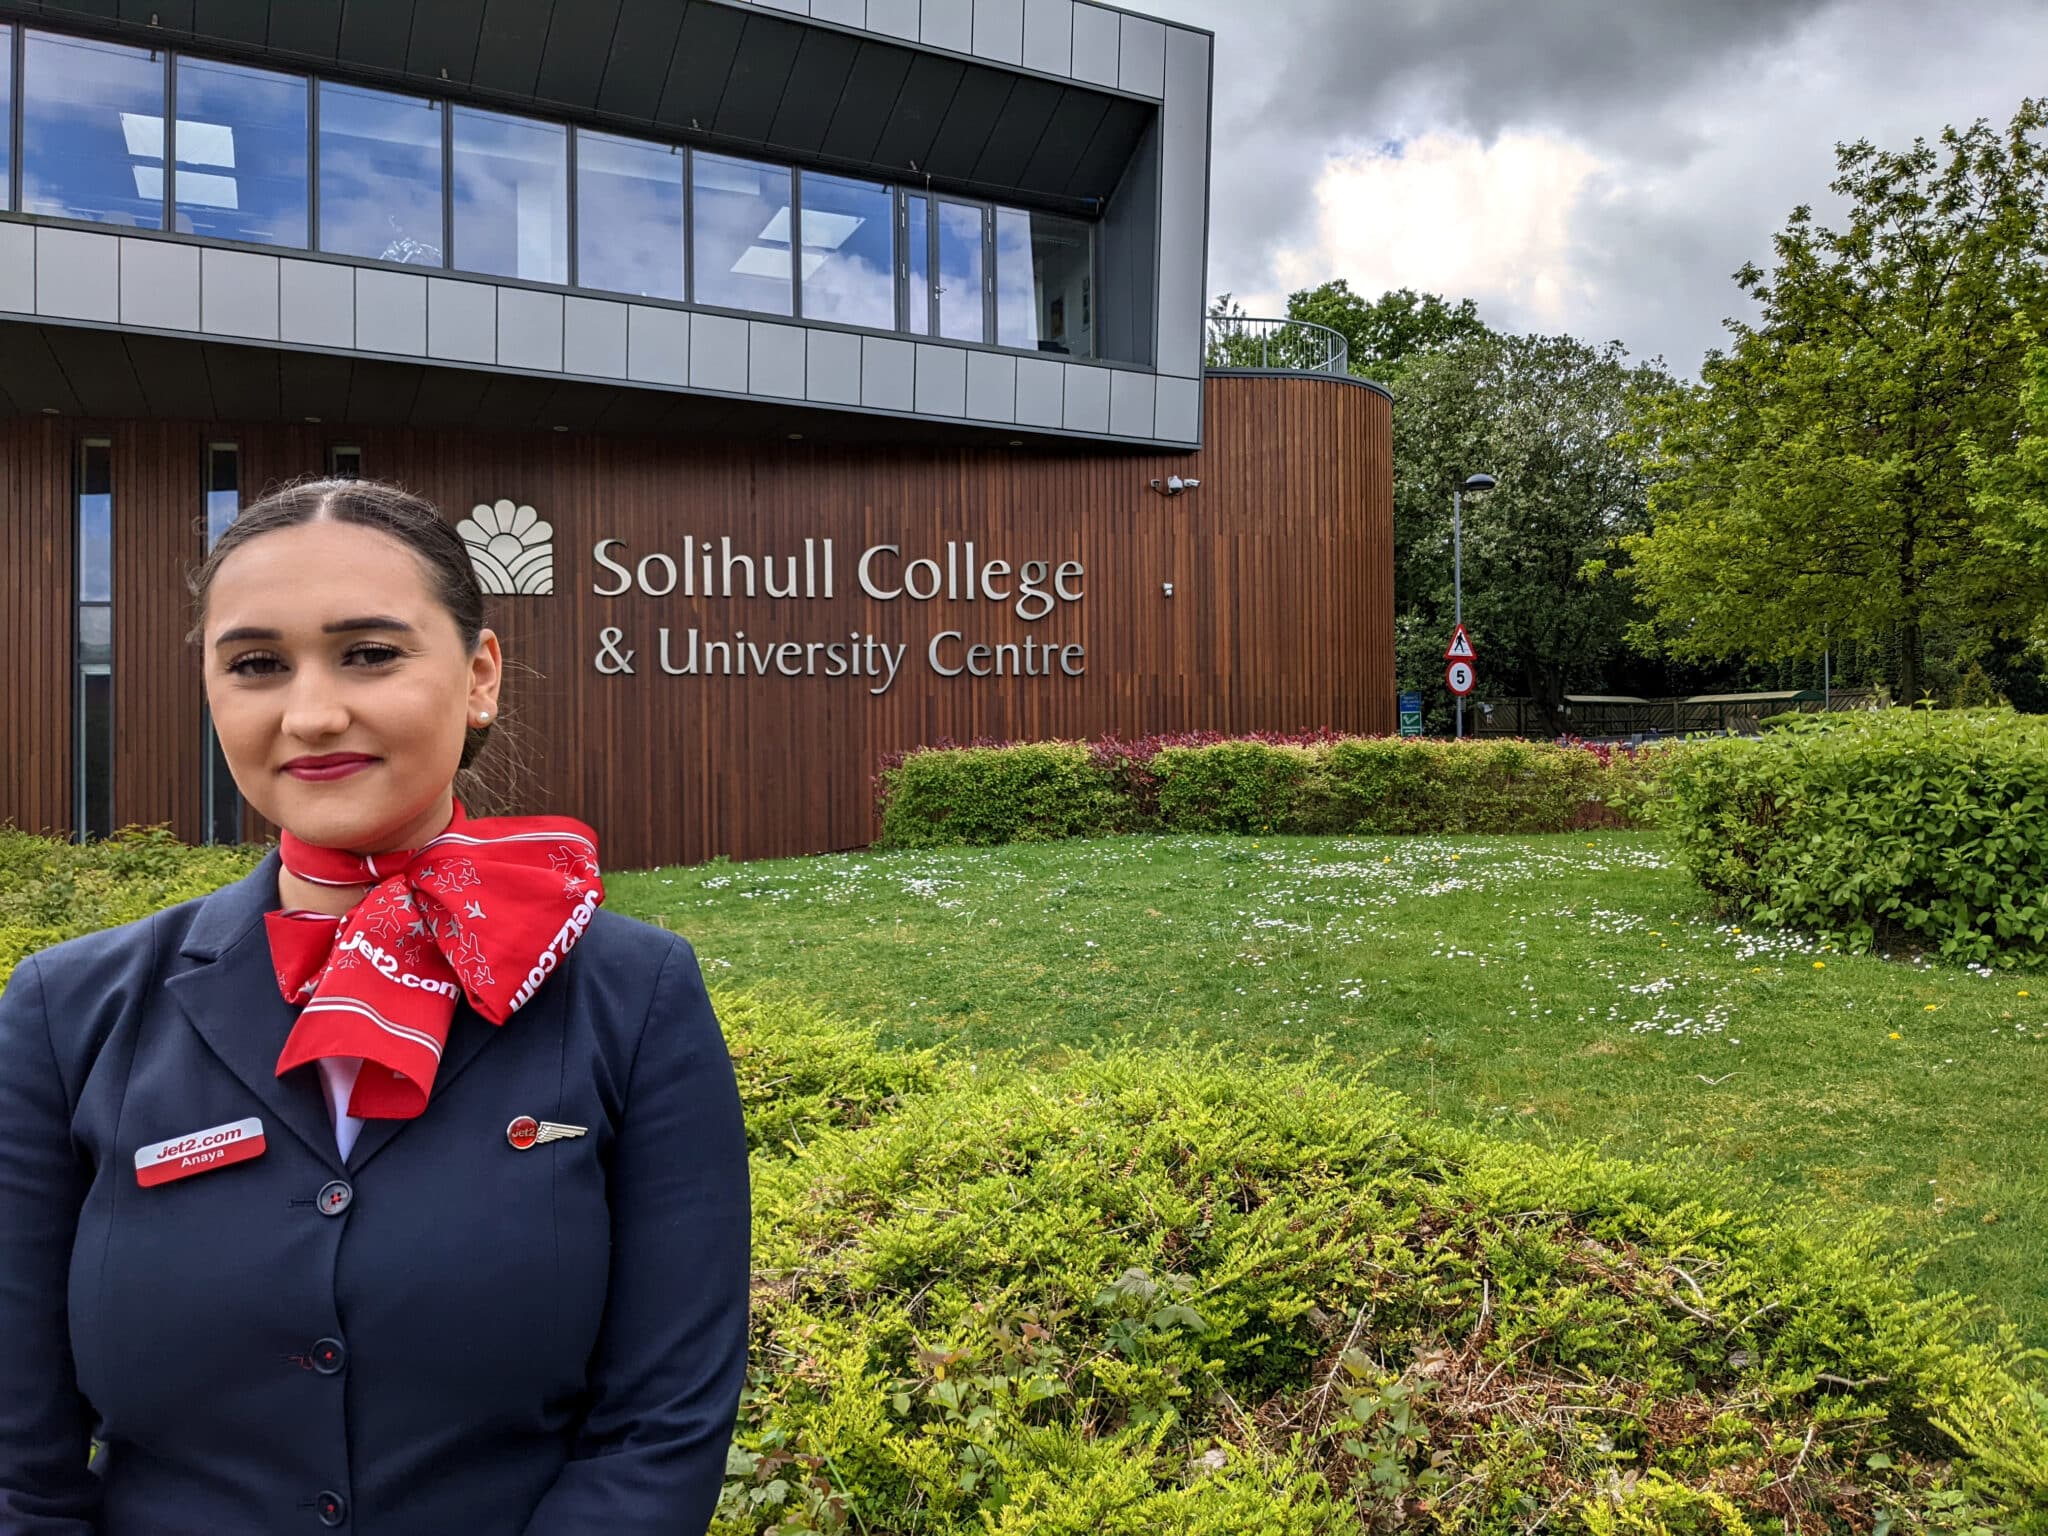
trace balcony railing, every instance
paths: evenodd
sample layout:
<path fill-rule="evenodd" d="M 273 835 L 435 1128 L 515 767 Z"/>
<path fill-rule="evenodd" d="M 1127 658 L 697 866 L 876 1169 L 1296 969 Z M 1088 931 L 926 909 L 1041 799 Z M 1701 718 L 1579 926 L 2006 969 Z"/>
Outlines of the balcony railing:
<path fill-rule="evenodd" d="M 1343 375 L 1348 373 L 1348 343 L 1339 331 L 1308 321 L 1212 315 L 1207 321 L 1205 366 L 1212 369 L 1263 369 Z"/>

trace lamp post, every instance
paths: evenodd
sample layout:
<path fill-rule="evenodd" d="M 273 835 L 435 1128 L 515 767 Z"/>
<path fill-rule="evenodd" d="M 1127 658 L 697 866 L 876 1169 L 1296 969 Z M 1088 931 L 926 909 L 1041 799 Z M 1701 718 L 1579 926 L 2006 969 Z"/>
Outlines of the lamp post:
<path fill-rule="evenodd" d="M 1497 482 L 1491 474 L 1473 473 L 1454 489 L 1454 623 L 1462 626 L 1462 568 L 1461 497 L 1463 493 L 1479 494 L 1493 489 Z M 1456 700 L 1456 737 L 1462 740 L 1463 705 L 1464 700 L 1461 694 Z"/>

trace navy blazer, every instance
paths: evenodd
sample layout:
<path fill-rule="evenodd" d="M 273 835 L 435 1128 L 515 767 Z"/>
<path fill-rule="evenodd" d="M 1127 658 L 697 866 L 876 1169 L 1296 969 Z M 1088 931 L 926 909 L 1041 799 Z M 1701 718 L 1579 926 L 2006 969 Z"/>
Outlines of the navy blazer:
<path fill-rule="evenodd" d="M 717 1500 L 746 1366 L 751 1203 L 742 1115 L 732 1067 L 691 947 L 676 935 L 601 910 L 562 965 L 503 1028 L 458 1004 L 428 1108 L 416 1121 L 367 1121 L 344 1166 L 314 1066 L 274 1074 L 294 1013 L 279 994 L 261 916 L 279 905 L 275 851 L 245 880 L 139 922 L 62 943 L 22 962 L 0 999 L 0 1531 L 15 1536 L 271 1536 L 336 1528 L 369 1536 L 678 1536 L 705 1531 Z M 146 1188 L 137 1181 L 138 1148 L 256 1116 L 267 1142 L 261 1155 Z M 520 1115 L 587 1128 L 587 1135 L 515 1150 L 507 1126 Z"/>

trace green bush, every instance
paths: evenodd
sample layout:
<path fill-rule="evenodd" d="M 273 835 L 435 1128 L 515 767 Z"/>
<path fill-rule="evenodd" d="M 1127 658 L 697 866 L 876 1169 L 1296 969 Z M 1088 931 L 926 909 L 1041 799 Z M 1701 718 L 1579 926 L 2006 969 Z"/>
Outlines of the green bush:
<path fill-rule="evenodd" d="M 1952 961 L 2035 966 L 2048 955 L 2048 720 L 2004 711 L 1934 711 L 1921 709 L 1804 717 L 1780 722 L 1766 737 L 1698 743 L 1675 755 L 1664 776 L 1661 813 L 1696 879 L 1727 910 L 1757 923 L 1799 928 L 1851 949 L 1910 942 Z"/>
<path fill-rule="evenodd" d="M 1251 1062 L 1221 1052 L 1112 1052 L 1049 1070 L 999 1058 L 929 1061 L 924 1079 L 857 1126 L 832 1107 L 870 1093 L 874 1035 L 850 1028 L 800 1133 L 755 1156 L 754 1349 L 715 1536 L 832 1532 L 1316 1536 L 1398 1529 L 1483 1536 L 1542 1530 L 1588 1536 L 1761 1536 L 1765 1532 L 2048 1531 L 2048 1407 L 2014 1344 L 1968 1344 L 1969 1312 L 1953 1298 L 1920 1301 L 1877 1235 L 1826 1238 L 1809 1210 L 1760 1220 L 1689 1175 L 1456 1132 L 1326 1063 Z M 820 1019 L 718 1000 L 749 1057 L 797 1058 L 813 1050 Z"/>
<path fill-rule="evenodd" d="M 1056 742 L 1000 748 L 962 748 L 916 752 L 886 773 L 879 842 L 886 847 L 921 847 L 948 844 L 990 845 L 1015 841 L 1101 835 L 1121 829 L 1124 804 L 1107 769 L 1094 762 L 1086 745 Z"/>
<path fill-rule="evenodd" d="M 163 827 L 124 829 L 106 840 L 79 845 L 0 827 L 0 986 L 23 957 L 60 940 L 138 919 L 165 907 L 204 894 L 246 874 L 261 857 L 262 849 L 250 847 L 187 847 Z"/>
<path fill-rule="evenodd" d="M 1189 832 L 1246 834 L 1290 830 L 1298 824 L 1304 787 L 1321 768 L 1317 748 L 1270 745 L 1254 741 L 1230 741 L 1207 746 L 1172 748 L 1159 752 L 1152 765 L 1158 779 L 1157 814 L 1160 829 Z"/>

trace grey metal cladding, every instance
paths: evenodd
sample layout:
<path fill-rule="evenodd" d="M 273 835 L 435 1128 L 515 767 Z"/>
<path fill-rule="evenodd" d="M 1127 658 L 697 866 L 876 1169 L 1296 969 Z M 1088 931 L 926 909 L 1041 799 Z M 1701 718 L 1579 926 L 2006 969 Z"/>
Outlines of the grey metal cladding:
<path fill-rule="evenodd" d="M 1065 365 L 1048 359 L 1027 357 L 1018 359 L 1015 412 L 1017 424 L 1056 429 L 1064 426 L 1064 391 Z"/>
<path fill-rule="evenodd" d="M 597 99 L 599 111 L 650 121 L 655 116 L 685 11 L 675 0 L 624 0 L 611 38 L 609 54 Z"/>
<path fill-rule="evenodd" d="M 45 227 L 36 228 L 36 311 L 55 317 L 118 322 L 119 242 L 114 235 Z"/>
<path fill-rule="evenodd" d="M 976 351 L 967 353 L 967 379 L 965 412 L 970 418 L 1009 423 L 1015 420 L 1018 358 L 992 352 Z"/>
<path fill-rule="evenodd" d="M 709 5 L 687 6 L 656 115 L 658 123 L 680 131 L 711 127 L 735 60 L 748 16 L 738 9 Z"/>
<path fill-rule="evenodd" d="M 1109 430 L 1114 436 L 1144 438 L 1153 436 L 1155 409 L 1155 378 L 1149 373 L 1118 371 L 1112 375 Z"/>
<path fill-rule="evenodd" d="M 1159 373 L 1197 377 L 1202 366 L 1205 242 L 1209 164 L 1210 38 L 1204 34 L 1175 28 L 1167 40 L 1167 96 L 1162 115 L 1162 180 L 1158 309 Z"/>
<path fill-rule="evenodd" d="M 806 359 L 805 330 L 797 325 L 760 321 L 749 322 L 747 392 L 753 395 L 801 400 L 806 392 Z"/>
<path fill-rule="evenodd" d="M 418 275 L 363 268 L 355 270 L 355 346 L 362 350 L 420 356 L 426 352 L 427 278 Z"/>
<path fill-rule="evenodd" d="M 1120 18 L 1119 88 L 1146 96 L 1159 97 L 1164 93 L 1166 28 L 1160 21 L 1124 13 Z"/>
<path fill-rule="evenodd" d="M 559 11 L 545 41 L 535 94 L 541 101 L 586 106 L 596 99 L 605 67 L 610 41 L 616 25 L 620 0 L 574 0 L 574 23 L 566 26 Z M 421 0 L 421 4 L 437 4 L 440 0 Z"/>
<path fill-rule="evenodd" d="M 416 8 L 407 45 L 406 71 L 413 76 L 433 78 L 445 71 L 447 79 L 456 84 L 469 85 L 476 58 L 486 0 L 432 0 Z"/>
<path fill-rule="evenodd" d="M 117 417 L 140 416 L 148 407 L 126 351 L 126 337 L 114 331 L 82 330 L 67 339 L 64 360 L 66 370 L 81 380 L 80 393 L 90 395 L 95 414 Z"/>
<path fill-rule="evenodd" d="M 1064 426 L 1067 430 L 1106 434 L 1110 424 L 1111 372 L 1103 368 L 1069 364 L 1065 366 Z"/>
<path fill-rule="evenodd" d="M 1096 92 L 1066 87 L 1025 170 L 1026 181 L 1037 186 L 1057 179 L 1062 189 L 1073 170 L 1095 139 L 1107 115 L 1112 101 Z"/>
<path fill-rule="evenodd" d="M 22 313 L 33 313 L 35 309 L 35 228 L 19 223 L 0 223 L 0 310 Z"/>
<path fill-rule="evenodd" d="M 1025 0 L 1022 62 L 1025 67 L 1064 77 L 1072 72 L 1073 0 Z"/>
<path fill-rule="evenodd" d="M 626 376 L 636 381 L 683 386 L 690 382 L 692 331 L 692 316 L 685 312 L 655 306 L 631 305 L 628 327 Z"/>
<path fill-rule="evenodd" d="M 1077 0 L 1072 22 L 1072 76 L 1077 79 L 1114 88 L 1118 85 L 1121 42 L 1120 16 L 1116 12 Z"/>
<path fill-rule="evenodd" d="M 199 246 L 177 246 L 166 240 L 122 240 L 121 245 L 121 325 L 126 326 L 149 326 L 155 330 L 199 330 Z"/>
<path fill-rule="evenodd" d="M 907 412 L 914 408 L 916 348 L 911 342 L 868 336 L 862 338 L 863 350 L 861 402 L 866 407 Z"/>
<path fill-rule="evenodd" d="M 807 27 L 780 16 L 759 11 L 746 17 L 741 39 L 711 127 L 718 133 L 755 141 L 766 139 Z"/>
<path fill-rule="evenodd" d="M 628 306 L 623 303 L 570 296 L 565 302 L 563 367 L 567 372 L 605 378 L 625 378 L 628 359 Z"/>
<path fill-rule="evenodd" d="M 1157 321 L 1157 278 L 1160 162 L 1156 127 L 1148 129 L 1109 202 L 1101 223 L 1100 264 L 1102 295 L 1098 310 L 1098 355 L 1106 360 L 1150 366 L 1154 361 L 1154 334 Z"/>
<path fill-rule="evenodd" d="M 125 350 L 152 415 L 171 418 L 205 415 L 211 402 L 211 389 L 198 348 L 187 339 L 136 334 L 127 337 Z"/>
<path fill-rule="evenodd" d="M 958 417 L 966 414 L 966 361 L 968 353 L 960 349 L 917 343 L 916 349 L 914 410 L 919 414 Z"/>
<path fill-rule="evenodd" d="M 816 28 L 806 29 L 767 136 L 769 144 L 810 155 L 820 151 L 835 114 L 841 91 L 861 47 L 856 39 L 841 33 Z"/>
<path fill-rule="evenodd" d="M 280 371 L 280 412 L 287 419 L 317 418 L 322 421 L 339 421 L 346 415 L 353 362 L 349 358 L 327 354 L 290 352 L 283 355 Z"/>
<path fill-rule="evenodd" d="M 425 370 L 416 366 L 377 359 L 355 359 L 352 371 L 345 417 L 348 421 L 405 423 L 410 419 Z"/>
<path fill-rule="evenodd" d="M 279 261 L 279 337 L 282 342 L 318 346 L 353 348 L 360 345 L 355 324 L 356 290 L 354 269 L 340 264 L 281 257 Z M 424 350 L 423 330 L 419 349 Z"/>
<path fill-rule="evenodd" d="M 973 52 L 979 56 L 1014 65 L 1022 63 L 1023 25 L 1023 0 L 973 0 Z"/>
<path fill-rule="evenodd" d="M 1202 384 L 1200 379 L 1169 377 L 1157 377 L 1154 434 L 1159 439 L 1177 442 L 1195 442 L 1199 437 Z"/>
<path fill-rule="evenodd" d="M 853 333 L 812 329 L 807 334 L 806 397 L 813 402 L 852 405 L 861 404 L 862 380 L 862 337 Z"/>
<path fill-rule="evenodd" d="M 943 49 L 962 54 L 971 53 L 973 46 L 973 0 L 922 0 L 920 18 L 919 39 L 924 46 Z"/>
<path fill-rule="evenodd" d="M 693 387 L 731 393 L 745 393 L 748 386 L 748 322 L 740 319 L 699 313 L 691 316 L 689 384 Z"/>
<path fill-rule="evenodd" d="M 472 80 L 478 88 L 519 97 L 531 95 L 537 80 L 555 0 L 488 0 L 477 42 Z"/>
<path fill-rule="evenodd" d="M 866 0 L 812 0 L 810 13 L 813 20 L 828 22 L 854 28 L 866 28 Z"/>
<path fill-rule="evenodd" d="M 305 0 L 305 3 L 280 7 L 269 5 L 267 47 L 273 51 L 290 54 L 312 61 L 332 61 L 337 57 L 343 0 Z"/>
<path fill-rule="evenodd" d="M 343 7 L 338 45 L 340 54 L 355 64 L 379 71 L 399 72 L 404 68 L 415 6 L 414 0 L 385 0 L 377 4 L 348 4 Z"/>
<path fill-rule="evenodd" d="M 564 295 L 515 287 L 497 288 L 497 362 L 500 366 L 539 371 L 561 371 L 564 360 Z"/>
<path fill-rule="evenodd" d="M 920 13 L 920 0 L 868 0 L 866 14 L 866 26 L 868 30 L 914 41 L 919 37 Z"/>
<path fill-rule="evenodd" d="M 433 276 L 427 280 L 427 350 L 430 356 L 449 360 L 488 364 L 496 361 L 496 289 L 494 285 Z"/>
<path fill-rule="evenodd" d="M 822 148 L 829 155 L 856 163 L 873 159 L 875 148 L 893 113 L 914 58 L 909 51 L 890 45 L 862 42 L 837 102 Z"/>
<path fill-rule="evenodd" d="M 923 166 L 932 175 L 948 178 L 965 178 L 971 174 L 1003 113 L 1016 77 L 1012 74 L 978 65 L 968 65 Z"/>
<path fill-rule="evenodd" d="M 1079 197 L 1105 197 L 1121 178 L 1138 143 L 1157 116 L 1157 108 L 1126 98 L 1107 98 L 1105 110 L 1095 132 L 1076 159 L 1065 188 L 1068 195 Z"/>
<path fill-rule="evenodd" d="M 789 13 L 808 16 L 810 12 L 809 0 L 750 0 L 755 4 Z"/>
<path fill-rule="evenodd" d="M 29 323 L 0 327 L 0 386 L 19 408 L 47 409 L 81 415 L 83 404 L 50 345 L 43 328 Z"/>
<path fill-rule="evenodd" d="M 1014 78 L 1006 103 L 972 171 L 972 179 L 985 185 L 1014 185 L 1020 181 L 1067 89 L 1056 83 L 1022 75 Z"/>
<path fill-rule="evenodd" d="M 211 334 L 274 341 L 280 336 L 280 258 L 256 253 L 207 248 L 201 251 L 201 329 Z"/>
<path fill-rule="evenodd" d="M 921 53 L 913 60 L 896 107 L 873 151 L 875 163 L 892 167 L 923 165 L 929 158 L 944 115 L 966 71 L 959 61 Z"/>
<path fill-rule="evenodd" d="M 268 0 L 202 0 L 194 12 L 194 35 L 205 40 L 222 41 L 244 46 L 261 47 L 267 40 L 270 22 Z"/>

